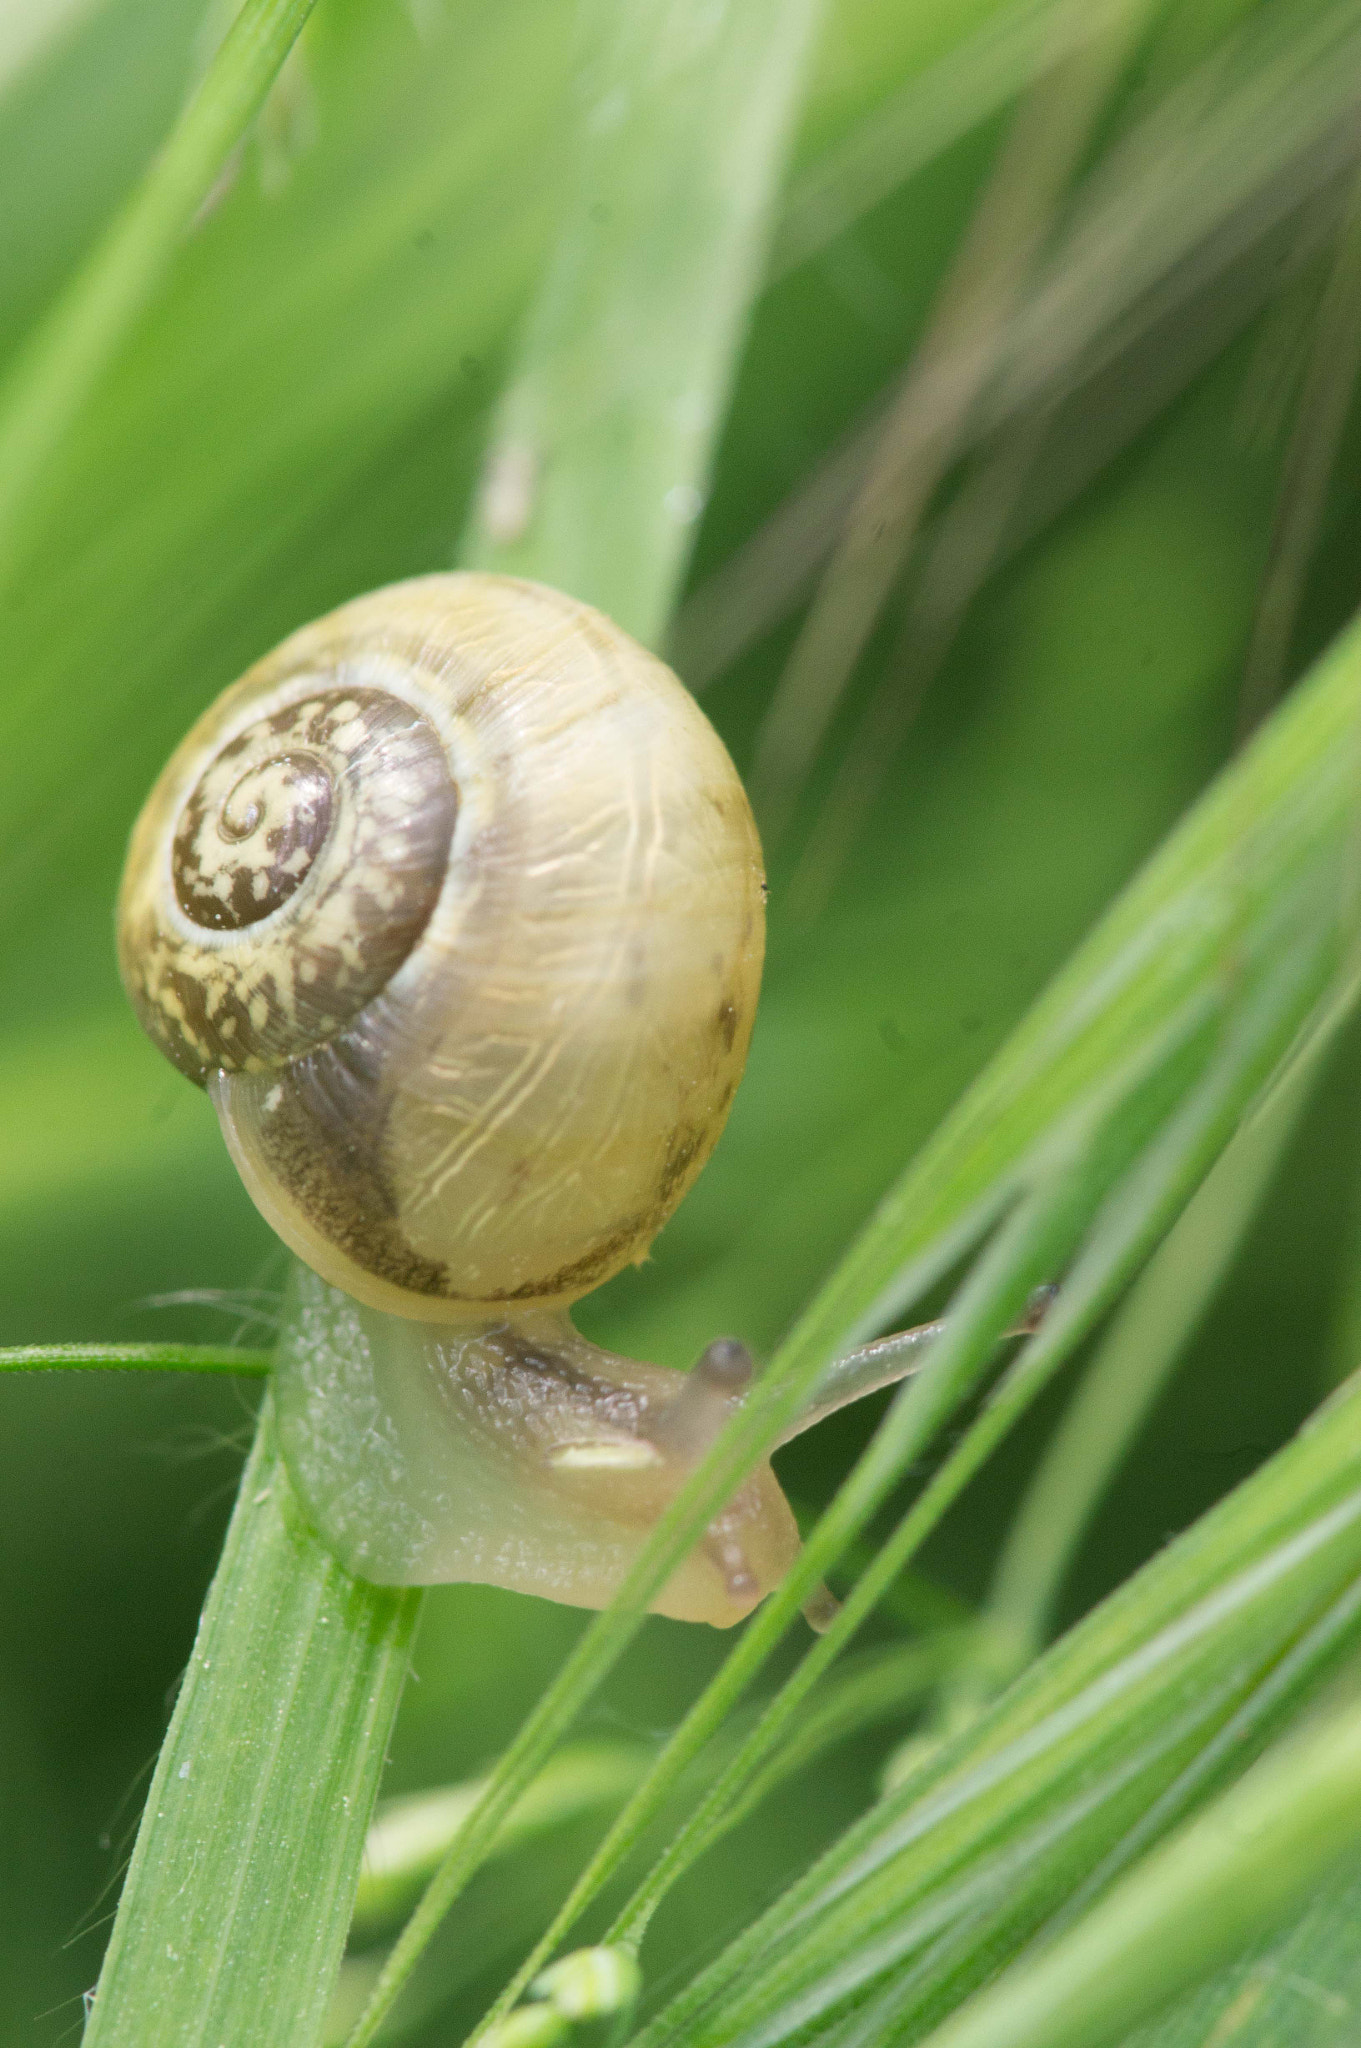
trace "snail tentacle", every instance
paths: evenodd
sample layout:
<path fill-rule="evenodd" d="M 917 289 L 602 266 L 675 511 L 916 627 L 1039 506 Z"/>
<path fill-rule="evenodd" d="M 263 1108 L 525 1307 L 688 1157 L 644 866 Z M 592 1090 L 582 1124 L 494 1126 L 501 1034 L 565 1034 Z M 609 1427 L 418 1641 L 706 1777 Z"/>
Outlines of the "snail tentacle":
<path fill-rule="evenodd" d="M 891 1334 L 856 1349 L 833 1361 L 816 1383 L 803 1410 L 778 1438 L 779 1445 L 789 1442 L 844 1407 L 915 1375 L 926 1361 L 922 1355 L 947 1328 L 947 1319 L 937 1319 Z M 1038 1330 L 1058 1291 L 1056 1286 L 1047 1283 L 1034 1291 L 1019 1322 L 1002 1334 L 1008 1338 L 1030 1336 Z"/>

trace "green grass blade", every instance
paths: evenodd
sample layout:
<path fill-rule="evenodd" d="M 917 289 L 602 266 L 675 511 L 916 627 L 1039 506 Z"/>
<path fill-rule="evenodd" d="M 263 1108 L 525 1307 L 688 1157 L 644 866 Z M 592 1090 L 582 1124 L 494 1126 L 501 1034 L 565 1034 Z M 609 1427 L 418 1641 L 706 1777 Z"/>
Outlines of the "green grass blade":
<path fill-rule="evenodd" d="M 1096 1865 L 1157 1810 L 1163 1832 L 1233 1776 L 1357 1643 L 1361 1625 L 1354 1564 L 1361 1535 L 1361 1397 L 1354 1386 L 1286 1450 L 1150 1564 L 1034 1666 L 979 1722 L 926 1759 L 639 2037 L 650 2048 L 769 2044 L 797 2028 L 804 2038 L 846 2043 L 874 2037 L 875 2026 L 939 2017 L 1044 1926 Z"/>
<path fill-rule="evenodd" d="M 0 1347 L 0 1372 L 42 1371 L 64 1369 L 143 1370 L 235 1375 L 258 1377 L 269 1373 L 272 1360 L 270 1352 L 223 1346 L 179 1344 L 125 1344 L 73 1343 L 65 1344 Z"/>
<path fill-rule="evenodd" d="M 1354 2017 L 1361 1984 L 1361 1960 L 1354 1935 L 1361 1906 L 1361 1883 L 1350 1858 L 1321 1882 L 1303 1913 L 1246 1956 L 1238 1957 L 1176 2001 L 1159 2019 L 1127 2036 L 1129 2048 L 1213 2048 L 1216 2041 L 1243 2048 L 1348 2048 L 1355 2032 Z"/>
<path fill-rule="evenodd" d="M 151 2040 L 191 2048 L 250 2041 L 252 2048 L 304 2048 L 318 2039 L 349 1922 L 366 1832 L 397 1700 L 406 1674 L 419 1595 L 356 1583 L 322 1549 L 300 1518 L 278 1458 L 267 1406 L 168 1735 L 161 1752 L 84 2039 L 88 2048 L 145 2048 Z"/>
<path fill-rule="evenodd" d="M 992 1685 L 1002 1682 L 1039 1652 L 1070 1561 L 1111 1478 L 1145 1420 L 1242 1240 L 1307 1101 L 1316 1070 L 1311 1060 L 1296 1070 L 1231 1141 L 1123 1304 L 1039 1468 L 1007 1535 L 981 1631 L 979 1652 Z"/>
<path fill-rule="evenodd" d="M 441 1861 L 485 1789 L 485 1781 L 475 1781 L 383 1801 L 368 1830 L 351 1931 L 361 1942 L 398 1917 Z M 508 1816 L 493 1846 L 493 1855 L 505 1855 L 594 1810 L 619 1806 L 645 1770 L 650 1753 L 642 1745 L 571 1744 L 553 1758 Z"/>
<path fill-rule="evenodd" d="M 1288 1916 L 1344 1858 L 1352 1858 L 1361 1821 L 1361 1714 L 1352 1702 L 1270 1754 L 1180 1834 L 1155 1852 L 1050 1951 L 1004 1978 L 927 2038 L 932 2048 L 1103 2048 L 1177 1992 Z"/>
<path fill-rule="evenodd" d="M 756 286 L 764 266 L 767 233 L 817 11 L 817 0 L 751 0 L 736 10 L 697 10 L 685 0 L 637 0 L 631 8 L 605 10 L 603 45 L 583 84 L 590 103 L 577 149 L 577 174 L 548 273 L 500 412 L 475 523 L 462 554 L 470 565 L 546 578 L 603 609 L 646 643 L 658 640 L 708 492 L 710 462 Z"/>
<path fill-rule="evenodd" d="M 92 256 L 30 336 L 0 389 L 0 579 L 8 584 L 25 521 L 45 471 L 84 404 L 146 306 L 228 156 L 259 109 L 315 0 L 245 0 L 200 86 L 135 195 Z"/>

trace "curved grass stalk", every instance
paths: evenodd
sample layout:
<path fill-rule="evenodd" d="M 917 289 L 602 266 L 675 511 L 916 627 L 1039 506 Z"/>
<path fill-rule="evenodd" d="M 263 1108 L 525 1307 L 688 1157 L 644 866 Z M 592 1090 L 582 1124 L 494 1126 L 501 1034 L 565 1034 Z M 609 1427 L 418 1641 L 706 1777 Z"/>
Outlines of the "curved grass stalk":
<path fill-rule="evenodd" d="M 88 260 L 26 341 L 0 388 L 0 591 L 13 574 L 24 527 L 40 494 L 44 475 L 82 408 L 144 310 L 227 159 L 261 107 L 315 0 L 244 0 L 205 76 L 139 187 Z"/>

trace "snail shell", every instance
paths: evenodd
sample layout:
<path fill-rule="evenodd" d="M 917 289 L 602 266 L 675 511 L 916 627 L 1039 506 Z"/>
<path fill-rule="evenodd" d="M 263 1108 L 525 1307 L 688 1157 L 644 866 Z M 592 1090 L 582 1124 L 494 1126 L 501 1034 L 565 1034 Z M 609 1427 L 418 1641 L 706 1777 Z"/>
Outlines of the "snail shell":
<path fill-rule="evenodd" d="M 119 906 L 119 964 L 143 1026 L 182 1071 L 209 1090 L 247 1190 L 278 1233 L 318 1274 L 368 1305 L 407 1317 L 463 1323 L 521 1304 L 568 1304 L 643 1254 L 712 1151 L 743 1068 L 757 999 L 763 947 L 762 860 L 746 797 L 721 742 L 673 674 L 600 614 L 542 586 L 491 575 L 428 576 L 361 598 L 292 636 L 210 707 L 169 762 L 134 830 Z"/>

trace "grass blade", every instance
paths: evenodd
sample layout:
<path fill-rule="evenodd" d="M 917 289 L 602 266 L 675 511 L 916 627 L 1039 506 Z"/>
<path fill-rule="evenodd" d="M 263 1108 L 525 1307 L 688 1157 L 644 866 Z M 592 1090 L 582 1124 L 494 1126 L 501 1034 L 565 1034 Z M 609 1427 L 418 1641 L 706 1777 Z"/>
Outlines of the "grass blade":
<path fill-rule="evenodd" d="M 648 2047 L 770 2044 L 792 2033 L 845 2047 L 939 2017 L 1033 1937 L 1106 1854 L 1158 1812 L 1163 1832 L 1232 1777 L 1356 1645 L 1361 1628 L 1354 1559 L 1361 1536 L 1361 1401 L 1354 1386 L 1290 1446 L 1155 1559 L 1032 1668 L 983 1718 L 928 1757 L 639 2037 Z"/>
<path fill-rule="evenodd" d="M 366 1832 L 397 1701 L 406 1674 L 419 1595 L 354 1582 L 321 1547 L 301 1519 L 277 1454 L 267 1403 L 178 1703 L 157 1765 L 84 2040 L 87 2048 L 142 2048 L 153 2040 L 194 2048 L 249 2040 L 254 2048 L 306 2048 L 318 2038 L 349 1923 Z"/>
<path fill-rule="evenodd" d="M 1047 1953 L 1002 1979 L 928 2037 L 931 2048 L 1103 2048 L 1174 1994 L 1288 1916 L 1353 1849 L 1361 1817 L 1361 1712 L 1350 1702 L 1261 1761 L 1207 1811 L 1152 1855 Z"/>
<path fill-rule="evenodd" d="M 1232 2041 L 1233 2048 L 1274 2048 L 1287 2041 L 1291 2048 L 1347 2048 L 1352 2037 L 1361 1963 L 1355 1938 L 1361 1884 L 1349 1859 L 1322 1881 L 1305 1910 L 1292 1924 L 1246 1956 L 1239 1956 L 1178 2001 L 1155 2022 L 1128 2036 L 1130 2048 L 1212 2048 L 1215 2041 Z"/>
<path fill-rule="evenodd" d="M 146 306 L 230 152 L 260 108 L 315 0 L 245 0 L 200 86 L 134 196 L 86 264 L 30 336 L 0 390 L 0 581 L 12 577 L 16 549 L 43 475 L 84 404 Z"/>
<path fill-rule="evenodd" d="M 750 0 L 742 8 L 699 10 L 681 0 L 646 0 L 629 8 L 606 10 L 603 48 L 584 81 L 591 107 L 578 145 L 576 182 L 497 426 L 474 528 L 463 549 L 469 565 L 545 577 L 600 607 L 646 643 L 660 636 L 706 494 L 712 451 L 765 253 L 766 236 L 817 10 L 816 0 Z"/>
<path fill-rule="evenodd" d="M 979 1645 L 991 1684 L 1001 1683 L 1039 1652 L 1070 1561 L 1095 1508 L 1219 1284 L 1295 1129 L 1317 1071 L 1311 1060 L 1293 1073 L 1231 1141 L 1123 1304 L 1037 1472 L 1010 1530 L 998 1566 Z"/>

